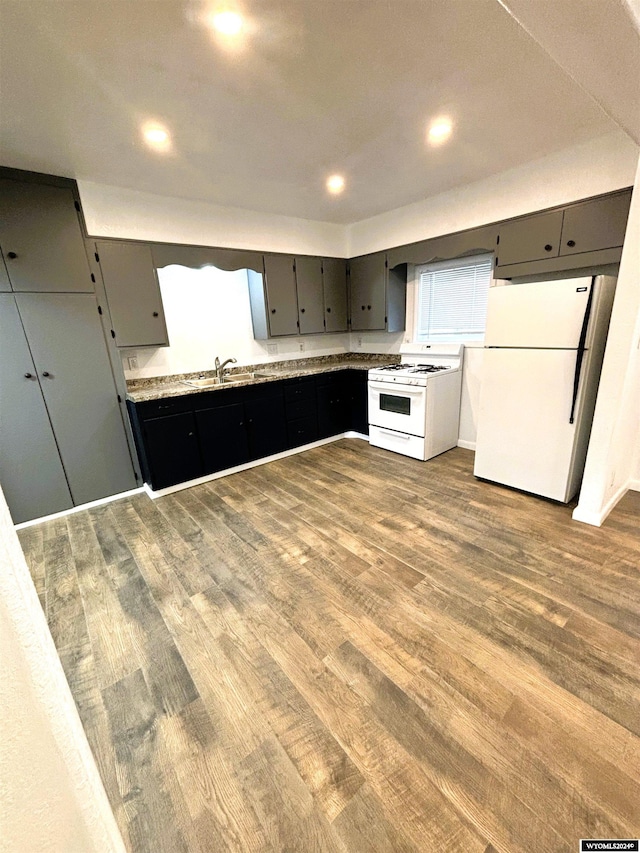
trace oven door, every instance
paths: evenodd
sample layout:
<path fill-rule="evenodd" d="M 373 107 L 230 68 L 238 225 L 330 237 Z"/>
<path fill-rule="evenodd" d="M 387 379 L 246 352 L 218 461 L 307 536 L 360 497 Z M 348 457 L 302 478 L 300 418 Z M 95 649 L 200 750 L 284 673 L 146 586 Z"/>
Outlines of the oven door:
<path fill-rule="evenodd" d="M 420 437 L 425 436 L 426 386 L 412 386 L 399 383 L 388 383 L 371 379 L 368 384 L 368 400 L 369 424 Z"/>

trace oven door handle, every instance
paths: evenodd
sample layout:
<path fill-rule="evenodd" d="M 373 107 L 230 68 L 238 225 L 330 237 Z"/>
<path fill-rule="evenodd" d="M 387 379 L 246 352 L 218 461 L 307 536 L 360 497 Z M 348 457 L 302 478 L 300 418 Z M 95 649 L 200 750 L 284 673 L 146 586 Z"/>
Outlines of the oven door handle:
<path fill-rule="evenodd" d="M 386 393 L 393 393 L 394 389 L 399 394 L 405 395 L 410 394 L 421 396 L 426 390 L 424 386 L 407 386 L 402 384 L 378 382 L 370 380 L 368 384 L 370 389 L 376 391 Z"/>

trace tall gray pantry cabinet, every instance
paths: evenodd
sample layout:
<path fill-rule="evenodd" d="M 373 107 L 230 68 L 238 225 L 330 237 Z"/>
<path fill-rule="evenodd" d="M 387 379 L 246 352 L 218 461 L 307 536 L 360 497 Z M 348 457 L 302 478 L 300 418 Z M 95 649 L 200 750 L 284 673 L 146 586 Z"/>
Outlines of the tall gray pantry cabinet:
<path fill-rule="evenodd" d="M 0 373 L 0 482 L 16 524 L 136 487 L 136 481 L 80 225 L 72 187 L 1 178 L 0 183 Z"/>

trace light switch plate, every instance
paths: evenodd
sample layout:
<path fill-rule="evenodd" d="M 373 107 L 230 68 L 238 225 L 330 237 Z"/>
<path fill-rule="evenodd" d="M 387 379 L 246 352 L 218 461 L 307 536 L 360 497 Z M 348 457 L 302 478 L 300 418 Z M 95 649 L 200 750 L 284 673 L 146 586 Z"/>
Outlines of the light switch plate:
<path fill-rule="evenodd" d="M 137 370 L 138 368 L 138 361 L 137 357 L 133 356 L 129 356 L 127 360 L 128 362 L 128 366 L 129 370 Z"/>

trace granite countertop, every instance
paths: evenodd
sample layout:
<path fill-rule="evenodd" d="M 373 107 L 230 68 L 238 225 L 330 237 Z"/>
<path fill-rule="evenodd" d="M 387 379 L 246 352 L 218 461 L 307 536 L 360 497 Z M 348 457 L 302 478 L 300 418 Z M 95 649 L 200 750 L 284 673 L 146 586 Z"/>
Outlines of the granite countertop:
<path fill-rule="evenodd" d="M 352 353 L 341 354 L 252 365 L 236 366 L 224 372 L 229 376 L 246 373 L 260 373 L 255 378 L 202 388 L 195 387 L 185 384 L 185 380 L 215 377 L 215 371 L 211 370 L 194 373 L 169 375 L 127 381 L 127 399 L 134 403 L 220 390 L 275 381 L 281 379 L 287 379 L 346 369 L 355 369 L 366 370 L 377 365 L 399 362 L 401 357 L 396 354 Z"/>

